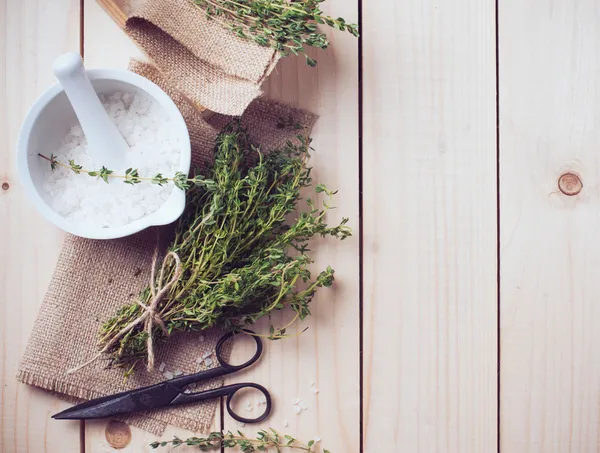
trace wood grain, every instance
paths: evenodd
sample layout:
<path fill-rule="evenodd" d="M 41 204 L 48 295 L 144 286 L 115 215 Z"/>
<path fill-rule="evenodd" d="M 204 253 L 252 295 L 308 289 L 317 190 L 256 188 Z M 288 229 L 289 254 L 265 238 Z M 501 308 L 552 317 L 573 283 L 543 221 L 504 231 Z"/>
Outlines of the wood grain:
<path fill-rule="evenodd" d="M 497 451 L 497 319 L 495 82 L 495 1 L 468 0 L 405 2 L 381 0 L 363 3 L 363 95 L 364 147 L 363 151 L 364 323 L 364 451 L 370 453 L 389 451 L 404 453 L 476 453 Z"/>
<path fill-rule="evenodd" d="M 510 0 L 500 2 L 499 21 L 500 74 L 501 274 L 501 445 L 503 452 L 520 453 L 596 452 L 600 450 L 600 356 L 597 350 L 600 339 L 599 271 L 600 267 L 600 156 L 598 152 L 600 109 L 600 55 L 600 19 L 597 1 L 589 0 L 555 2 L 548 0 L 529 2 Z M 558 190 L 558 179 L 566 172 L 577 173 L 583 184 L 580 194 L 570 197 Z"/>
<path fill-rule="evenodd" d="M 61 232 L 39 216 L 27 199 L 16 175 L 15 149 L 20 125 L 28 108 L 43 90 L 55 82 L 51 69 L 54 58 L 65 51 L 77 51 L 79 47 L 79 2 L 75 0 L 58 0 L 54 2 L 7 0 L 0 9 L 0 135 L 0 256 L 0 349 L 2 357 L 0 364 L 0 404 L 2 408 L 0 419 L 0 449 L 3 453 L 20 452 L 55 452 L 58 444 L 65 453 L 79 452 L 79 423 L 68 423 L 51 420 L 50 415 L 69 406 L 49 394 L 18 383 L 15 378 L 19 362 L 55 265 L 62 241 Z"/>
<path fill-rule="evenodd" d="M 121 69 L 126 69 L 131 58 L 144 58 L 141 52 L 119 27 L 94 0 L 85 0 L 84 47 L 85 61 L 86 67 L 105 67 Z M 110 445 L 106 437 L 107 420 L 86 422 L 85 447 L 85 453 L 106 453 L 115 451 Z M 150 450 L 149 444 L 157 439 L 158 437 L 135 427 L 131 427 L 131 441 L 125 448 L 118 451 L 126 453 L 146 452 Z M 175 435 L 185 438 L 195 434 L 179 428 L 169 427 L 160 440 L 170 440 Z M 219 407 L 216 414 L 213 430 L 220 430 L 220 422 Z"/>
<path fill-rule="evenodd" d="M 86 67 L 93 68 L 108 68 L 127 69 L 130 58 L 144 58 L 142 53 L 113 19 L 103 9 L 99 4 L 100 3 L 93 0 L 84 0 L 84 54 Z"/>
<path fill-rule="evenodd" d="M 305 441 L 322 437 L 322 447 L 334 452 L 357 453 L 360 447 L 359 432 L 360 399 L 359 390 L 359 271 L 358 146 L 358 41 L 350 35 L 328 30 L 333 46 L 326 52 L 312 52 L 311 56 L 318 60 L 317 68 L 307 68 L 303 58 L 289 58 L 282 60 L 264 86 L 267 96 L 320 114 L 313 134 L 315 151 L 310 161 L 314 168 L 313 179 L 339 191 L 334 203 L 337 208 L 327 218 L 332 223 L 343 217 L 350 217 L 354 237 L 341 243 L 330 239 L 315 241 L 311 249 L 316 260 L 315 271 L 330 264 L 336 271 L 334 288 L 320 290 L 311 306 L 312 316 L 290 330 L 295 333 L 308 325 L 309 330 L 296 338 L 273 342 L 265 341 L 265 353 L 259 363 L 245 373 L 231 376 L 227 382 L 257 382 L 269 389 L 274 399 L 274 414 L 259 427 L 270 426 Z M 355 22 L 358 18 L 357 3 L 345 0 L 329 0 L 324 6 L 328 12 Z M 234 431 L 240 429 L 251 436 L 259 429 L 255 424 L 242 427 L 225 414 L 225 429 Z M 300 398 L 308 409 L 297 415 L 292 402 Z M 274 325 L 286 325 L 288 316 L 273 318 Z M 256 416 L 259 409 L 255 407 L 247 415 Z M 247 348 L 241 347 L 239 355 L 248 354 Z M 267 333 L 266 326 L 263 322 L 258 328 Z M 241 404 L 239 410 L 244 414 L 246 404 Z M 311 381 L 319 392 L 315 395 Z"/>

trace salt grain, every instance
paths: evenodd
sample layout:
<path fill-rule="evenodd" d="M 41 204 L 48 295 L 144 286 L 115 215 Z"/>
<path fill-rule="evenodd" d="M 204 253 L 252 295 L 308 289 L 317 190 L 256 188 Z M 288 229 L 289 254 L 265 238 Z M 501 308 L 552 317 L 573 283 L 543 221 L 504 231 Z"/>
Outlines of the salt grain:
<path fill-rule="evenodd" d="M 292 402 L 293 405 L 296 405 L 300 403 L 300 399 L 294 399 Z"/>
<path fill-rule="evenodd" d="M 314 442 L 317 443 L 321 441 L 321 437 L 320 436 L 316 436 L 314 439 Z"/>
<path fill-rule="evenodd" d="M 319 389 L 315 388 L 312 389 L 312 390 L 314 394 L 318 394 L 319 393 Z"/>
<path fill-rule="evenodd" d="M 213 363 L 212 359 L 208 358 L 207 357 L 204 361 L 205 366 L 210 367 Z"/>
<path fill-rule="evenodd" d="M 184 373 L 180 370 L 175 370 L 173 373 L 174 376 L 180 376 Z"/>
<path fill-rule="evenodd" d="M 91 177 L 85 174 L 75 174 L 72 170 L 58 166 L 53 172 L 48 162 L 43 162 L 43 196 L 56 212 L 71 221 L 86 225 L 109 228 L 123 226 L 157 211 L 169 197 L 174 187 L 170 183 L 161 187 L 146 181 L 133 185 L 126 184 L 120 178 L 109 178 L 108 184 L 101 179 Z M 151 177 L 158 173 L 170 178 L 176 173 L 180 152 L 180 144 L 170 119 L 160 104 L 144 93 L 130 93 L 116 92 L 107 96 L 99 96 L 108 114 L 131 148 L 126 152 L 124 168 L 109 168 L 117 175 L 123 175 L 126 168 L 137 168 L 140 177 Z M 94 161 L 87 151 L 87 142 L 80 124 L 75 124 L 70 128 L 57 149 L 42 150 L 45 155 L 53 154 L 59 162 L 66 163 L 71 159 L 87 170 L 98 170 L 106 162 Z"/>
<path fill-rule="evenodd" d="M 300 414 L 302 412 L 302 408 L 298 406 L 297 405 L 294 409 L 296 414 Z"/>
<path fill-rule="evenodd" d="M 162 362 L 159 367 L 159 372 L 163 373 L 166 367 L 166 364 L 163 362 Z"/>
<path fill-rule="evenodd" d="M 174 376 L 172 372 L 168 371 L 167 371 L 163 373 L 164 377 L 169 380 L 172 379 L 173 379 Z"/>
<path fill-rule="evenodd" d="M 284 420 L 284 427 L 288 427 L 289 425 L 289 424 L 288 420 Z"/>

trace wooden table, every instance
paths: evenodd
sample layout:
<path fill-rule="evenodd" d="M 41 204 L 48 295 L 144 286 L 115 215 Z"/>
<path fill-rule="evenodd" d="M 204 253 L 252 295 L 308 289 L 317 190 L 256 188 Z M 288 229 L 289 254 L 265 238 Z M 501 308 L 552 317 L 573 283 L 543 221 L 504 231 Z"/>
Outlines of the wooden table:
<path fill-rule="evenodd" d="M 321 114 L 316 130 L 314 164 L 317 178 L 340 190 L 335 216 L 350 216 L 355 236 L 345 243 L 321 242 L 315 247 L 318 265 L 332 264 L 338 277 L 336 287 L 317 296 L 308 331 L 301 338 L 269 344 L 264 362 L 246 375 L 270 388 L 278 404 L 268 424 L 305 440 L 318 435 L 331 453 L 566 453 L 600 452 L 600 283 L 600 11 L 595 0 L 502 0 L 462 0 L 364 1 L 328 0 L 327 9 L 350 20 L 362 19 L 362 41 L 334 33 L 332 49 L 320 56 L 318 69 L 306 68 L 300 60 L 286 59 L 265 85 L 267 95 Z M 61 245 L 62 234 L 33 211 L 16 179 L 14 151 L 19 125 L 30 103 L 52 82 L 51 63 L 61 52 L 83 49 L 87 66 L 124 67 L 137 50 L 93 0 L 5 0 L 0 11 L 0 275 L 2 452 L 109 452 L 104 422 L 82 424 L 53 421 L 48 416 L 67 405 L 41 391 L 17 384 L 14 376 Z M 145 452 L 155 437 L 134 428 L 126 452 Z M 214 429 L 238 429 L 238 423 L 218 415 Z M 301 397 L 309 408 L 297 416 L 291 403 Z M 579 178 L 584 188 L 574 196 L 573 178 Z M 564 173 L 574 174 L 559 190 L 558 180 Z M 171 427 L 165 436 L 190 434 Z M 313 379 L 320 393 L 310 391 Z"/>

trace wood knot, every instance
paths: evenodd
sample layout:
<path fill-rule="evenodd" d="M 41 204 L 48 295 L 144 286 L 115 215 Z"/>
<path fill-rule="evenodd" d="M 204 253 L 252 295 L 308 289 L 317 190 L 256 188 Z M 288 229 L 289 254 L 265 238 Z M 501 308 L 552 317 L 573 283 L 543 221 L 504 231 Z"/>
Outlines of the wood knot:
<path fill-rule="evenodd" d="M 582 189 L 583 185 L 581 180 L 579 176 L 574 173 L 568 172 L 561 175 L 558 181 L 558 186 L 560 191 L 564 194 L 568 196 L 574 196 L 580 193 Z"/>
<path fill-rule="evenodd" d="M 127 424 L 120 421 L 112 420 L 107 424 L 105 431 L 105 435 L 106 439 L 111 446 L 116 449 L 122 449 L 126 447 L 130 443 L 131 439 L 131 432 L 130 428 Z"/>
<path fill-rule="evenodd" d="M 9 190 L 10 186 L 8 182 L 3 182 L 1 187 L 3 188 L 1 189 L 5 191 Z"/>

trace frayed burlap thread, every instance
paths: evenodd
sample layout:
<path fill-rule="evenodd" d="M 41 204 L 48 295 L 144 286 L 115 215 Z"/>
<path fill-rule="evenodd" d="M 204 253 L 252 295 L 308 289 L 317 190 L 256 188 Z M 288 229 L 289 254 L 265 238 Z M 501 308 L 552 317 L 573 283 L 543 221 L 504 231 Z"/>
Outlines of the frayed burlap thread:
<path fill-rule="evenodd" d="M 156 369 L 150 372 L 141 366 L 132 377 L 124 381 L 123 370 L 107 368 L 107 360 L 103 357 L 76 373 L 66 375 L 68 370 L 80 365 L 98 353 L 98 332 L 100 325 L 115 313 L 118 308 L 135 300 L 149 282 L 158 230 L 160 234 L 161 250 L 165 250 L 173 232 L 171 226 L 147 230 L 126 238 L 102 241 L 89 240 L 69 235 L 65 239 L 54 274 L 42 304 L 19 368 L 18 380 L 58 394 L 61 398 L 74 402 L 100 397 L 164 381 L 165 377 Z M 173 99 L 185 118 L 190 134 L 192 146 L 192 163 L 201 167 L 210 163 L 215 139 L 219 131 L 231 118 L 216 114 L 205 121 L 185 96 L 166 80 L 157 68 L 147 63 L 132 61 L 129 68 L 148 78 L 165 90 Z M 311 128 L 315 120 L 315 115 L 274 102 L 258 99 L 252 102 L 242 118 L 254 142 L 263 144 L 265 151 L 279 147 L 296 135 L 297 131 L 281 128 L 279 119 L 284 118 Z M 155 364 L 165 363 L 166 369 L 172 372 L 179 370 L 186 374 L 197 372 L 204 366 L 198 359 L 213 351 L 222 333 L 216 330 L 202 333 L 172 334 L 167 343 L 155 345 Z M 168 424 L 198 432 L 208 432 L 213 421 L 217 401 L 201 403 L 130 415 L 120 419 L 160 436 Z M 223 385 L 222 379 L 216 379 L 197 388 L 199 390 Z"/>

